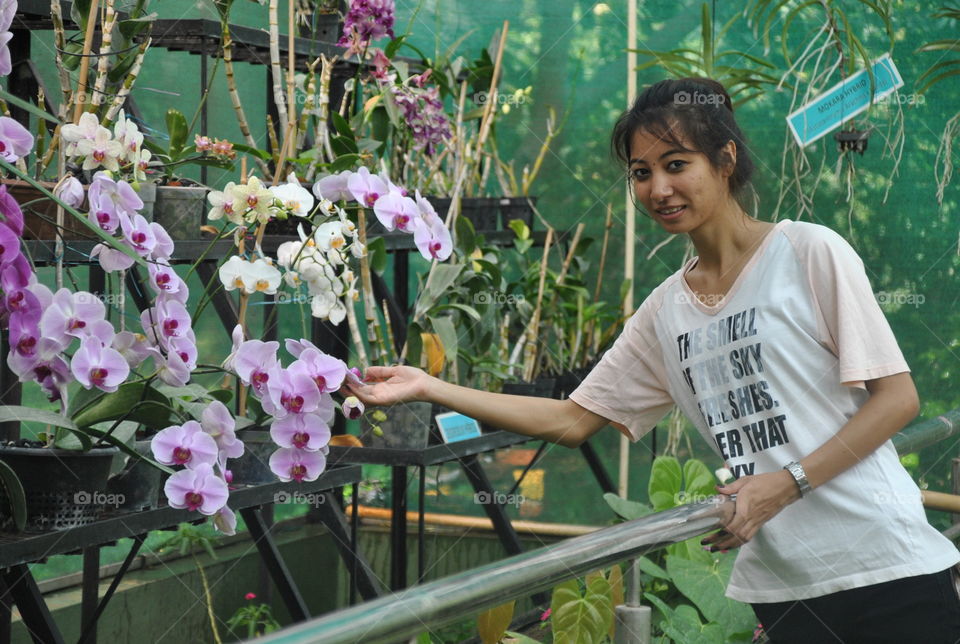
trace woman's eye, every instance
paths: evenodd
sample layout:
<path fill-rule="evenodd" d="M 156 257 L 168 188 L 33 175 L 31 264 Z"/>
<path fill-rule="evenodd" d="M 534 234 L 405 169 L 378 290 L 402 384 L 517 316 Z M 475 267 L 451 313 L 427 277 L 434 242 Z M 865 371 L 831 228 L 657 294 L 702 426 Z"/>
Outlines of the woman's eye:
<path fill-rule="evenodd" d="M 638 168 L 631 171 L 631 175 L 634 180 L 642 180 L 646 178 L 649 173 L 646 169 Z"/>
<path fill-rule="evenodd" d="M 684 166 L 687 164 L 685 161 L 677 159 L 678 160 L 673 160 L 669 162 L 667 168 L 672 171 L 680 170 Z"/>

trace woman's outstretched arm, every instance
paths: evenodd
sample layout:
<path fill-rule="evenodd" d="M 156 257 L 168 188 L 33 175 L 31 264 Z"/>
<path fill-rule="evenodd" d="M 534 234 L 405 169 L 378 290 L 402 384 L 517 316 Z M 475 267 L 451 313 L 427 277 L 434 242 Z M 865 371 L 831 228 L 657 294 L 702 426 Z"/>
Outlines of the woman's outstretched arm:
<path fill-rule="evenodd" d="M 366 383 L 362 385 L 346 384 L 346 388 L 366 405 L 381 406 L 410 401 L 426 401 L 445 406 L 494 427 L 571 447 L 576 447 L 607 424 L 608 420 L 582 407 L 573 401 L 495 393 L 473 389 L 445 382 L 413 367 L 405 366 L 370 367 L 365 371 Z"/>

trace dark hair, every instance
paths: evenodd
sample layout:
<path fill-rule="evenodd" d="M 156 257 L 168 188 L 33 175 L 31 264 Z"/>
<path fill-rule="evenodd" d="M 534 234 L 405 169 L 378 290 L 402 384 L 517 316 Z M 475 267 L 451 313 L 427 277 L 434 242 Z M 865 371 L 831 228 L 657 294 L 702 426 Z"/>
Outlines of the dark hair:
<path fill-rule="evenodd" d="M 614 127 L 611 138 L 611 151 L 625 165 L 629 165 L 632 139 L 635 132 L 642 129 L 683 149 L 689 149 L 678 139 L 683 138 L 694 150 L 704 153 L 715 168 L 725 167 L 733 161 L 721 150 L 730 140 L 736 145 L 736 161 L 729 183 L 731 194 L 740 201 L 754 171 L 754 166 L 743 135 L 734 117 L 731 99 L 722 84 L 709 78 L 684 78 L 664 80 L 649 86 L 639 95 L 632 107 L 620 116 Z"/>

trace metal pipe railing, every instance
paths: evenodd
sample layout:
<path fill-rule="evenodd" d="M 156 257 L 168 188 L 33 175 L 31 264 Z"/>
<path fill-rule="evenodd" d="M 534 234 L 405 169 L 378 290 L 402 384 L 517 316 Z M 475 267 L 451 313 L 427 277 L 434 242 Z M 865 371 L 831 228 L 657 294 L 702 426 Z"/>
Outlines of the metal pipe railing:
<path fill-rule="evenodd" d="M 290 627 L 257 640 L 258 644 L 354 644 L 359 641 L 368 644 L 397 642 L 417 635 L 423 631 L 455 622 L 511 600 L 550 588 L 563 581 L 719 528 L 733 517 L 734 502 L 720 497 L 714 497 L 706 501 L 682 506 L 623 523 L 421 585 Z"/>
<path fill-rule="evenodd" d="M 935 418 L 915 423 L 895 435 L 892 440 L 897 451 L 900 455 L 911 453 L 940 441 L 960 434 L 960 407 Z"/>

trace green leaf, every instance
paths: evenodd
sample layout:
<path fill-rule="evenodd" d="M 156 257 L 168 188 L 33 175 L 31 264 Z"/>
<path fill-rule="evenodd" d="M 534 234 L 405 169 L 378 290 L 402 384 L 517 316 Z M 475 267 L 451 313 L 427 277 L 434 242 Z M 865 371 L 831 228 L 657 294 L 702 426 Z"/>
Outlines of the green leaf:
<path fill-rule="evenodd" d="M 336 155 L 339 156 L 349 154 L 359 154 L 359 149 L 354 139 L 340 135 L 336 135 L 331 138 L 331 147 Z"/>
<path fill-rule="evenodd" d="M 483 644 L 496 644 L 500 641 L 510 624 L 514 615 L 515 600 L 514 600 L 487 610 L 479 614 L 477 618 L 477 623 L 478 633 Z"/>
<path fill-rule="evenodd" d="M 664 627 L 664 633 L 676 641 L 685 644 L 726 644 L 722 627 L 714 623 L 702 624 L 695 608 L 685 604 L 677 607 L 674 611 L 672 617 Z"/>
<path fill-rule="evenodd" d="M 169 138 L 169 153 L 172 158 L 178 158 L 185 147 L 188 130 L 188 126 L 186 118 L 183 113 L 173 107 L 167 110 L 165 119 Z"/>
<path fill-rule="evenodd" d="M 451 309 L 458 310 L 462 312 L 472 319 L 478 322 L 482 319 L 480 314 L 473 307 L 459 303 L 446 303 L 444 304 L 439 304 L 431 309 L 434 313 L 438 313 L 442 311 Z"/>
<path fill-rule="evenodd" d="M 24 490 L 22 484 L 13 469 L 4 461 L 0 460 L 0 483 L 3 487 L 7 498 L 9 502 L 10 513 L 13 517 L 15 526 L 18 531 L 23 531 L 26 525 L 27 511 Z"/>
<path fill-rule="evenodd" d="M 591 644 L 601 641 L 607 632 L 613 616 L 613 607 L 610 601 L 610 590 L 609 583 L 603 575 L 594 575 L 587 578 L 585 595 L 581 595 L 577 580 L 571 580 L 557 586 L 554 590 L 551 605 L 551 623 L 554 634 L 554 642 L 566 644 Z"/>
<path fill-rule="evenodd" d="M 139 52 L 135 50 L 122 57 L 108 72 L 108 80 L 112 83 L 118 83 L 122 81 L 133 67 L 138 56 Z"/>
<path fill-rule="evenodd" d="M 208 392 L 208 395 L 212 398 L 226 405 L 230 403 L 233 398 L 234 394 L 233 390 L 227 389 L 213 389 Z"/>
<path fill-rule="evenodd" d="M 360 156 L 357 154 L 350 153 L 339 156 L 326 167 L 330 173 L 336 173 L 356 167 L 360 162 Z"/>
<path fill-rule="evenodd" d="M 472 253 L 477 246 L 477 237 L 472 223 L 466 217 L 457 217 L 454 224 L 455 228 L 457 244 L 464 255 L 468 255 Z"/>
<path fill-rule="evenodd" d="M 615 513 L 626 520 L 631 520 L 652 514 L 653 510 L 650 506 L 642 503 L 621 498 L 620 496 L 608 492 L 603 495 L 604 499 Z"/>
<path fill-rule="evenodd" d="M 242 143 L 237 143 L 233 143 L 233 148 L 237 151 L 248 154 L 265 161 L 272 161 L 272 155 L 268 152 L 264 150 L 252 147 Z"/>
<path fill-rule="evenodd" d="M 682 473 L 680 465 L 676 458 L 668 456 L 659 456 L 655 460 L 651 470 L 651 475 L 648 488 L 650 501 L 655 511 L 662 511 L 676 506 L 681 487 Z"/>
<path fill-rule="evenodd" d="M 378 274 L 382 274 L 387 269 L 389 256 L 387 251 L 385 239 L 382 237 L 377 237 L 367 245 L 367 250 L 370 260 L 370 266 L 372 270 Z"/>
<path fill-rule="evenodd" d="M 57 118 L 30 102 L 17 97 L 11 94 L 4 89 L 0 88 L 0 97 L 8 103 L 29 112 L 38 118 L 48 121 L 55 124 L 61 123 Z"/>
<path fill-rule="evenodd" d="M 443 345 L 445 355 L 448 362 L 453 362 L 457 359 L 458 351 L 458 334 L 455 326 L 452 320 L 449 316 L 440 316 L 436 317 L 430 316 L 429 319 L 434 330 L 438 334 Z"/>
<path fill-rule="evenodd" d="M 77 432 L 67 431 L 58 434 L 54 442 L 54 447 L 62 449 L 77 450 L 83 450 L 90 449 L 92 442 L 81 430 Z M 141 424 L 131 421 L 121 421 L 111 434 L 128 445 L 131 442 Z M 98 430 L 108 431 L 113 424 L 112 422 L 99 424 Z"/>
<path fill-rule="evenodd" d="M 716 495 L 715 484 L 716 486 L 715 478 L 703 462 L 697 459 L 689 459 L 684 463 L 683 470 L 685 502 L 699 502 Z"/>
<path fill-rule="evenodd" d="M 463 269 L 463 264 L 436 264 L 433 269 L 433 275 L 426 289 L 426 293 L 431 304 L 443 296 L 446 292 L 454 283 Z"/>
<path fill-rule="evenodd" d="M 645 573 L 655 578 L 670 580 L 670 576 L 667 571 L 644 555 L 635 560 L 640 570 Z"/>
<path fill-rule="evenodd" d="M 724 633 L 734 633 L 750 629 L 755 624 L 756 618 L 751 608 L 746 604 L 729 599 L 724 595 L 736 555 L 730 554 L 711 557 L 712 562 L 693 561 L 680 557 L 666 555 L 666 569 L 678 590 L 691 600 L 707 619 L 720 625 Z"/>
<path fill-rule="evenodd" d="M 77 425 L 70 419 L 52 411 L 36 409 L 28 407 L 16 405 L 5 405 L 0 407 L 0 423 L 7 422 L 36 422 L 75 431 L 78 429 Z"/>
<path fill-rule="evenodd" d="M 411 322 L 407 329 L 407 336 L 406 340 L 407 348 L 407 359 L 409 364 L 416 366 L 420 364 L 422 349 L 422 340 L 421 335 L 423 329 L 418 322 Z"/>
<path fill-rule="evenodd" d="M 77 427 L 84 428 L 106 421 L 122 418 L 141 423 L 149 429 L 161 430 L 170 424 L 170 413 L 168 409 L 171 405 L 171 401 L 152 386 L 145 387 L 145 383 L 139 382 L 121 384 L 117 391 L 102 395 L 74 416 Z"/>
<path fill-rule="evenodd" d="M 532 638 L 526 635 L 508 630 L 504 633 L 519 644 L 540 644 L 540 641 Z"/>
<path fill-rule="evenodd" d="M 406 39 L 406 35 L 402 35 L 397 37 L 390 41 L 384 49 L 384 54 L 388 59 L 392 59 L 399 49 L 404 43 Z"/>
<path fill-rule="evenodd" d="M 351 141 L 355 142 L 355 135 L 347 120 L 335 111 L 331 111 L 331 121 L 336 131 L 342 136 Z"/>
<path fill-rule="evenodd" d="M 514 219 L 509 222 L 508 226 L 515 233 L 517 240 L 526 240 L 530 238 L 530 229 L 524 221 L 519 219 Z"/>

